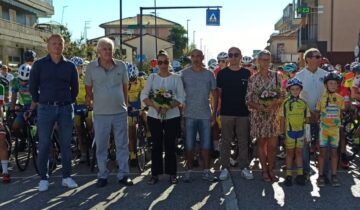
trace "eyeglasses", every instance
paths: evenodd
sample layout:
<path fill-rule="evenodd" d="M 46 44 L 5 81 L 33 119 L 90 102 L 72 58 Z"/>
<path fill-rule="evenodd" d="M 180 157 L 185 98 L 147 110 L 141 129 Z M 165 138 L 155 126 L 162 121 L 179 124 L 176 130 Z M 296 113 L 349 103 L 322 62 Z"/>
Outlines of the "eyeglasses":
<path fill-rule="evenodd" d="M 311 56 L 310 57 L 310 58 L 314 58 L 319 59 L 321 58 L 321 55 L 313 55 Z"/>
<path fill-rule="evenodd" d="M 169 61 L 168 60 L 162 61 L 158 60 L 158 65 L 162 65 L 163 64 L 168 65 L 169 63 Z"/>
<path fill-rule="evenodd" d="M 218 60 L 218 63 L 226 63 L 226 61 L 224 60 Z"/>
<path fill-rule="evenodd" d="M 230 53 L 229 52 L 228 57 L 231 58 L 235 57 L 236 58 L 240 56 L 240 54 L 238 53 Z"/>

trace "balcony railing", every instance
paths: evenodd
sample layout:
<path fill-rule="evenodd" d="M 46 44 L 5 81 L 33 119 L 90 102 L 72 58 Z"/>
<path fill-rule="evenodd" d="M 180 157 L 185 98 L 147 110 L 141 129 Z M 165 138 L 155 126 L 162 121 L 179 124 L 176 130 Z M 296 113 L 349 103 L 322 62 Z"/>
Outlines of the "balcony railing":
<path fill-rule="evenodd" d="M 5 30 L 11 30 L 9 31 L 13 33 L 15 32 L 24 34 L 29 35 L 41 37 L 43 38 L 48 37 L 52 34 L 48 32 L 46 32 L 29 27 L 28 27 L 15 23 L 9 21 L 4 19 L 0 19 L 0 26 L 1 30 L 0 31 Z M 7 32 L 1 32 L 4 34 Z"/>

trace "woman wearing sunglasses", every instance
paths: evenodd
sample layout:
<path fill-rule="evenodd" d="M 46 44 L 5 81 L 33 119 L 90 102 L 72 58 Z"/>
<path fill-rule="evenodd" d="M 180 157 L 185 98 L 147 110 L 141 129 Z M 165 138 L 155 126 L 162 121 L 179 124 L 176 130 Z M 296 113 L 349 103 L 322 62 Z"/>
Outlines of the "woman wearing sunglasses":
<path fill-rule="evenodd" d="M 170 72 L 169 67 L 169 57 L 166 52 L 162 50 L 157 56 L 158 65 L 160 69 L 158 73 L 154 73 L 150 75 L 141 94 L 141 100 L 149 107 L 148 116 L 148 124 L 153 141 L 151 159 L 152 163 L 151 168 L 152 175 L 147 184 L 156 184 L 159 179 L 159 175 L 163 174 L 163 144 L 165 148 L 165 173 L 170 176 L 170 184 L 176 184 L 178 181 L 176 175 L 177 171 L 176 150 L 176 137 L 180 130 L 180 115 L 179 106 L 184 102 L 185 96 L 183 85 L 180 76 Z"/>
<path fill-rule="evenodd" d="M 262 179 L 267 182 L 272 181 L 276 181 L 278 180 L 273 171 L 275 164 L 277 145 L 280 126 L 277 117 L 277 112 L 282 100 L 281 99 L 284 94 L 282 88 L 280 75 L 275 72 L 270 71 L 271 55 L 269 51 L 266 50 L 259 52 L 257 60 L 258 72 L 250 78 L 248 85 L 246 98 L 247 104 L 251 112 L 250 123 L 251 127 L 250 131 L 252 137 L 256 138 L 258 147 L 258 153 L 262 169 Z"/>

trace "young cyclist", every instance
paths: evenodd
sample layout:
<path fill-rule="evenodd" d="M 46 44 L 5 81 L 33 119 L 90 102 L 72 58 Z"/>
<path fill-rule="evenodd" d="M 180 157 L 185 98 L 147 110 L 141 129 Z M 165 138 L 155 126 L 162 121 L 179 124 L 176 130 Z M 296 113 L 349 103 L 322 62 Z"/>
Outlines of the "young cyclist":
<path fill-rule="evenodd" d="M 341 95 L 337 94 L 338 87 L 341 81 L 341 76 L 336 73 L 332 72 L 325 76 L 324 81 L 326 92 L 322 96 L 316 106 L 317 116 L 320 117 L 320 133 L 319 137 L 320 145 L 320 155 L 318 159 L 319 163 L 319 177 L 317 181 L 317 186 L 321 187 L 325 186 L 324 167 L 324 161 L 325 157 L 327 157 L 326 153 L 330 151 L 331 165 L 331 182 L 332 186 L 340 186 L 340 183 L 336 175 L 337 171 L 337 149 L 339 145 L 340 135 L 341 118 L 342 110 L 344 110 L 344 101 Z"/>
<path fill-rule="evenodd" d="M 228 63 L 228 54 L 225 52 L 220 52 L 217 57 L 218 62 L 218 66 L 219 67 L 215 68 L 214 73 L 215 77 L 217 77 L 218 72 L 226 67 L 227 67 Z"/>
<path fill-rule="evenodd" d="M 144 87 L 145 81 L 143 77 L 138 76 L 139 72 L 137 68 L 134 64 L 127 63 L 128 76 L 129 80 L 128 93 L 128 124 L 129 146 L 129 153 L 130 157 L 129 157 L 131 166 L 135 166 L 136 164 L 136 149 L 135 151 L 136 145 L 136 129 L 137 117 L 143 113 L 140 113 L 141 107 L 141 103 L 140 96 L 141 92 Z"/>
<path fill-rule="evenodd" d="M 74 124 L 79 142 L 78 141 L 80 152 L 80 163 L 85 163 L 87 160 L 87 154 L 88 141 L 87 143 L 85 139 L 83 139 L 81 124 L 81 118 L 78 114 L 84 114 L 83 111 L 86 106 L 85 103 L 85 96 L 86 94 L 84 82 L 84 77 L 85 77 L 83 72 L 84 64 L 84 60 L 79 57 L 75 56 L 70 59 L 70 60 L 73 64 L 74 63 L 78 72 L 79 82 L 79 92 L 76 99 L 76 104 L 74 107 L 75 114 L 74 119 Z M 85 120 L 86 124 L 87 129 L 88 128 L 91 133 L 93 129 L 92 122 L 92 112 L 88 110 L 88 114 Z"/>
<path fill-rule="evenodd" d="M 294 63 L 285 63 L 283 66 L 283 87 L 286 88 L 287 86 L 287 81 L 290 79 L 295 77 L 297 69 L 297 65 Z"/>
<path fill-rule="evenodd" d="M 243 56 L 241 60 L 241 66 L 244 68 L 248 69 L 251 73 L 251 75 L 255 74 L 256 72 L 253 67 L 253 58 L 249 56 Z"/>
<path fill-rule="evenodd" d="M 281 133 L 285 134 L 286 156 L 286 171 L 285 186 L 292 186 L 292 164 L 295 155 L 296 171 L 296 175 L 295 182 L 299 185 L 305 185 L 305 178 L 303 174 L 303 159 L 302 157 L 305 138 L 305 126 L 309 121 L 310 115 L 310 111 L 308 106 L 305 101 L 299 98 L 300 93 L 303 87 L 302 82 L 296 78 L 288 79 L 286 88 L 290 95 L 282 104 L 280 113 L 281 119 Z"/>

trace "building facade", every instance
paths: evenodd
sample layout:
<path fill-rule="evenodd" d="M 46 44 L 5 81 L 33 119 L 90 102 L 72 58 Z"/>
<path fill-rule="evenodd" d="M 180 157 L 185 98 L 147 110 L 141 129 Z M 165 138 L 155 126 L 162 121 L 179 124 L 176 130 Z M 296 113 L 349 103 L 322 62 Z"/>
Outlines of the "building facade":
<path fill-rule="evenodd" d="M 52 0 L 0 0 L 0 59 L 1 63 L 16 67 L 23 62 L 23 52 L 28 49 L 34 50 L 39 55 L 44 54 L 46 49 L 46 40 L 52 33 L 44 31 L 35 28 L 35 26 L 38 22 L 38 17 L 51 17 L 54 13 L 54 9 Z"/>

